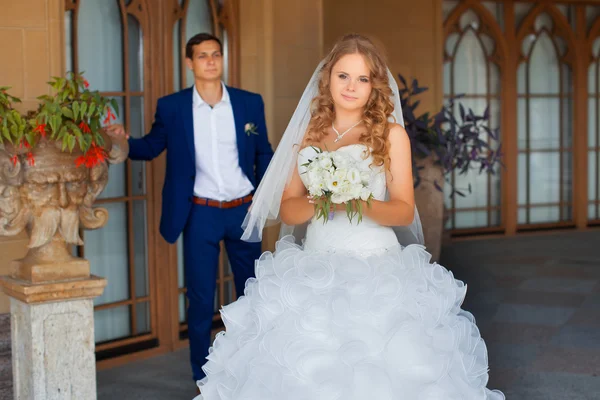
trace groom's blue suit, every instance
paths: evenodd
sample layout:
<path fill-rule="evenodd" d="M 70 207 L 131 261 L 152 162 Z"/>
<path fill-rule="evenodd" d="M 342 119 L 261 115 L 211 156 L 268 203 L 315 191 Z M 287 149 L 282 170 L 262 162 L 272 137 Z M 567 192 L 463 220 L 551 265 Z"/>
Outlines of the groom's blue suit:
<path fill-rule="evenodd" d="M 191 357 L 194 379 L 200 379 L 205 375 L 201 369 L 208 352 L 214 307 L 214 297 L 220 240 L 224 241 L 234 275 L 237 296 L 242 295 L 246 280 L 254 275 L 254 261 L 260 256 L 261 248 L 260 243 L 248 243 L 240 240 L 242 232 L 241 225 L 250 204 L 246 201 L 237 207 L 223 208 L 195 204 L 194 188 L 197 171 L 193 115 L 193 87 L 159 99 L 154 123 L 150 132 L 142 138 L 129 138 L 130 158 L 136 160 L 152 160 L 167 149 L 166 173 L 162 195 L 162 212 L 159 232 L 170 243 L 174 243 L 183 231 L 187 293 L 189 301 L 188 318 Z M 227 87 L 234 118 L 240 169 L 256 189 L 264 174 L 273 154 L 267 135 L 263 102 L 260 95 L 233 88 Z M 252 132 L 246 132 L 245 126 L 248 122 L 257 128 Z"/>

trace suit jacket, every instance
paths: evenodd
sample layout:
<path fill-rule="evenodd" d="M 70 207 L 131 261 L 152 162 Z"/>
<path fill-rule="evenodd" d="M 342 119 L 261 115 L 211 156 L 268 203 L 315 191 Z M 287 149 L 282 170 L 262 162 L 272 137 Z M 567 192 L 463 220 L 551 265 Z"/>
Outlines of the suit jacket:
<path fill-rule="evenodd" d="M 167 149 L 166 172 L 162 195 L 162 211 L 160 225 L 160 234 L 170 243 L 174 243 L 182 232 L 191 209 L 196 170 L 192 103 L 193 99 L 193 88 L 189 88 L 159 99 L 151 131 L 142 138 L 132 138 L 128 140 L 130 148 L 129 157 L 134 160 L 152 160 Z M 227 87 L 234 116 L 240 167 L 256 189 L 265 173 L 273 154 L 272 148 L 268 140 L 264 111 L 264 104 L 260 95 L 231 87 Z M 257 134 L 244 132 L 246 123 L 254 123 Z"/>

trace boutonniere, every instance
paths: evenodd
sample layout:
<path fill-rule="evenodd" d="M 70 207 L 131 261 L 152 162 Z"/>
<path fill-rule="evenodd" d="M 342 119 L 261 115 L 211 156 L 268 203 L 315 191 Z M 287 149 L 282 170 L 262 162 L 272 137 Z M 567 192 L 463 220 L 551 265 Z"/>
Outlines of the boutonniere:
<path fill-rule="evenodd" d="M 250 136 L 250 134 L 258 135 L 257 128 L 255 124 L 250 122 L 245 124 L 244 130 L 247 135 Z"/>

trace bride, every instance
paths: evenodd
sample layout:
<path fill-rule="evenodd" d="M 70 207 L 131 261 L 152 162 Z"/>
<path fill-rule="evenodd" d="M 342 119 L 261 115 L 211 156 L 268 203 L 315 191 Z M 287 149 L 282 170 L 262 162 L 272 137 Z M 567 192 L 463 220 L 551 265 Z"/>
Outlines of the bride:
<path fill-rule="evenodd" d="M 430 256 L 422 245 L 422 234 L 414 202 L 410 141 L 404 129 L 397 85 L 376 48 L 366 37 L 350 34 L 340 40 L 315 71 L 285 132 L 244 223 L 244 240 L 260 240 L 264 225 L 279 218 L 283 223 L 282 234 L 274 253 L 266 252 L 256 263 L 256 279 L 247 280 L 244 296 L 220 310 L 227 330 L 218 334 L 203 369 L 207 377 L 197 382 L 201 393 L 196 400 L 346 400 L 370 398 L 380 400 L 434 400 L 504 399 L 503 393 L 486 389 L 488 378 L 487 350 L 472 315 L 460 309 L 466 290 L 465 285 L 439 264 L 429 263 Z M 306 174 L 307 166 L 321 150 L 353 160 L 366 180 L 373 199 L 362 205 L 363 221 L 348 218 L 345 205 L 332 205 L 328 218 L 319 219 L 314 207 L 322 207 L 322 197 L 309 197 L 310 174 Z"/>

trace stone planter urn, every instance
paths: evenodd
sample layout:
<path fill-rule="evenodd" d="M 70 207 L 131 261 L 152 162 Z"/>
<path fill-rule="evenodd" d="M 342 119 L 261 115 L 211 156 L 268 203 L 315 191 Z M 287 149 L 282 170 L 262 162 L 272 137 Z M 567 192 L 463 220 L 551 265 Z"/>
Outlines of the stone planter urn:
<path fill-rule="evenodd" d="M 443 170 L 441 166 L 435 164 L 433 157 L 427 157 L 417 162 L 418 165 L 423 167 L 420 174 L 422 181 L 415 189 L 415 202 L 420 215 L 425 243 L 428 252 L 432 254 L 432 261 L 439 261 L 441 250 L 444 228 L 444 193 L 435 188 L 433 181 L 443 182 Z"/>
<path fill-rule="evenodd" d="M 91 275 L 89 261 L 72 255 L 72 245 L 82 245 L 79 229 L 99 229 L 107 222 L 108 213 L 105 209 L 93 207 L 94 202 L 108 183 L 108 164 L 123 162 L 128 154 L 127 142 L 114 144 L 103 134 L 107 159 L 92 166 L 80 165 L 77 161 L 83 154 L 76 152 L 62 151 L 59 142 L 43 138 L 27 155 L 13 156 L 14 149 L 0 147 L 0 235 L 13 236 L 25 230 L 29 236 L 28 252 L 23 259 L 12 261 L 9 275 L 0 277 L 0 285 L 11 301 L 11 323 L 13 384 L 14 398 L 20 400 L 63 399 L 96 400 L 96 380 L 94 342 L 93 298 L 101 295 L 107 282 L 104 278 Z"/>

